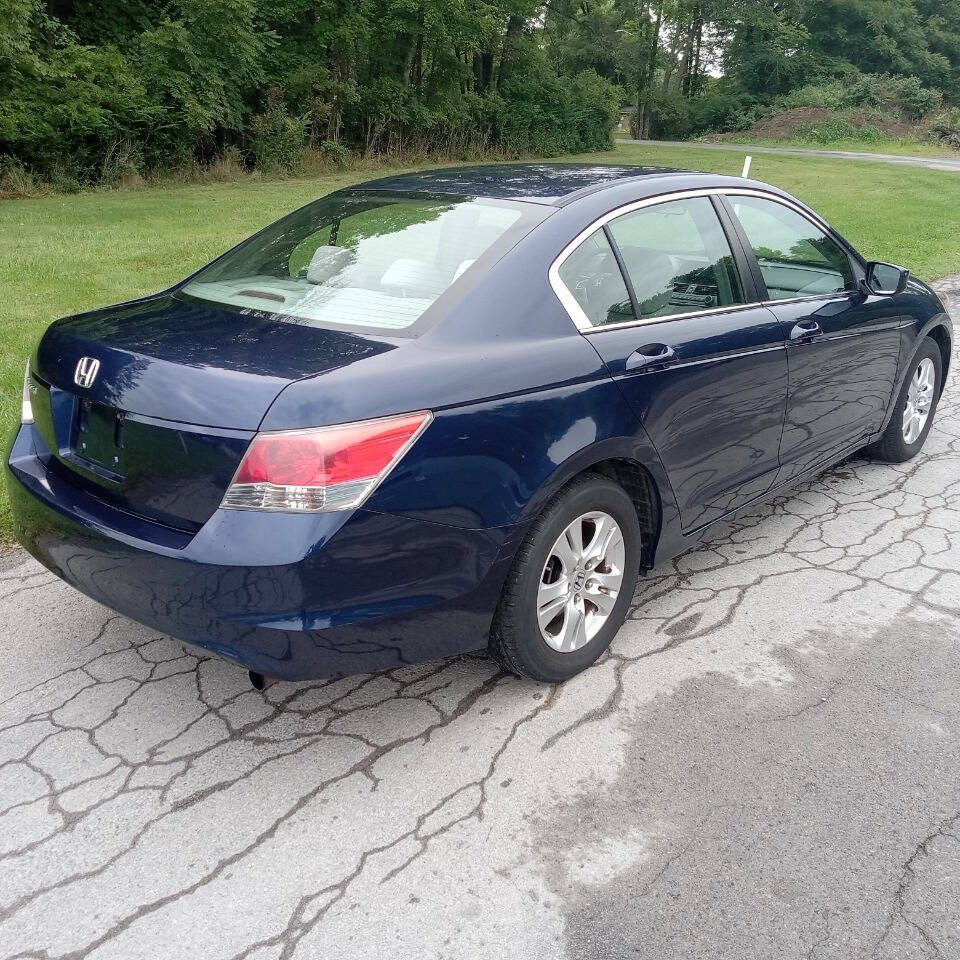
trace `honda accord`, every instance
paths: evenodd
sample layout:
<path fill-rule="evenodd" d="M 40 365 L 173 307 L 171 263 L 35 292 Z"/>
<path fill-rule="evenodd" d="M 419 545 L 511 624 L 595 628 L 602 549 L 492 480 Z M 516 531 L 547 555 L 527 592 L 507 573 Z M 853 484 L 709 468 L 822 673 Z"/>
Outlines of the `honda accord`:
<path fill-rule="evenodd" d="M 867 261 L 812 210 L 780 189 L 752 180 L 651 167 L 520 164 L 431 171 L 381 179 L 318 199 L 261 230 L 185 280 L 156 295 L 58 320 L 47 329 L 26 368 L 21 422 L 5 458 L 17 537 L 30 553 L 65 581 L 117 612 L 247 667 L 253 677 L 312 678 L 390 668 L 429 658 L 487 649 L 509 670 L 539 681 L 564 681 L 597 660 L 624 621 L 638 575 L 695 544 L 720 522 L 862 450 L 880 461 L 903 462 L 918 453 L 930 429 L 951 356 L 952 324 L 936 294 L 898 265 Z"/>

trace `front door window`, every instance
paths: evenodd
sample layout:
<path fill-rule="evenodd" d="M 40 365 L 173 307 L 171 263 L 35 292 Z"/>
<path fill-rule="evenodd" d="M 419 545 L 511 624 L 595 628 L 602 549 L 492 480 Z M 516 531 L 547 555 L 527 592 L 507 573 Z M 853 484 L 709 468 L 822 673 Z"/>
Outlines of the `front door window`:
<path fill-rule="evenodd" d="M 728 198 L 756 257 L 767 288 L 769 301 L 783 300 L 843 292 L 857 288 L 849 257 L 836 241 L 805 217 L 781 203 L 755 196 L 735 195 Z"/>

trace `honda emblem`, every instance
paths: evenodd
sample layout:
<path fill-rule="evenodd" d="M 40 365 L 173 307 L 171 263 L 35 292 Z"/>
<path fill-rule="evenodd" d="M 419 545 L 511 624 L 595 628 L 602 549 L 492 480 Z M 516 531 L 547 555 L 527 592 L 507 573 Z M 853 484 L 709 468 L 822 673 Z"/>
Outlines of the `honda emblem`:
<path fill-rule="evenodd" d="M 95 358 L 85 356 L 80 359 L 76 366 L 74 376 L 74 381 L 76 385 L 85 388 L 91 387 L 97 376 L 101 362 Z"/>

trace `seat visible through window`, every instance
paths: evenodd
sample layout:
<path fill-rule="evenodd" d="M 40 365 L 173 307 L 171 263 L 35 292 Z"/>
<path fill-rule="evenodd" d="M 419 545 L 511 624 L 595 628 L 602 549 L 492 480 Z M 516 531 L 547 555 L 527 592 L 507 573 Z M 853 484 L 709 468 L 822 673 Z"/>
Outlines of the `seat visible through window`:
<path fill-rule="evenodd" d="M 559 269 L 560 278 L 592 326 L 601 326 L 635 319 L 631 299 L 615 256 L 603 229 L 598 229 L 586 239 L 568 256 Z"/>
<path fill-rule="evenodd" d="M 666 202 L 627 213 L 610 222 L 609 229 L 619 249 L 636 297 L 640 318 L 650 318 L 682 314 L 741 304 L 744 300 L 729 245 L 709 197 L 695 197 Z"/>

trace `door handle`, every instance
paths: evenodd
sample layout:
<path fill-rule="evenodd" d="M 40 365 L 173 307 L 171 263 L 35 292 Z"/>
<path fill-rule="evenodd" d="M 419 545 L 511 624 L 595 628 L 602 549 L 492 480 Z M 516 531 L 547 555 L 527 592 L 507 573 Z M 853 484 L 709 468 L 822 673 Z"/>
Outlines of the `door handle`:
<path fill-rule="evenodd" d="M 790 332 L 790 341 L 796 341 L 804 340 L 819 335 L 822 331 L 820 325 L 816 320 L 808 319 L 800 321 L 794 325 Z"/>
<path fill-rule="evenodd" d="M 626 371 L 648 368 L 663 364 L 675 358 L 675 351 L 673 347 L 662 343 L 653 343 L 641 347 L 634 351 L 627 359 L 625 365 Z"/>

